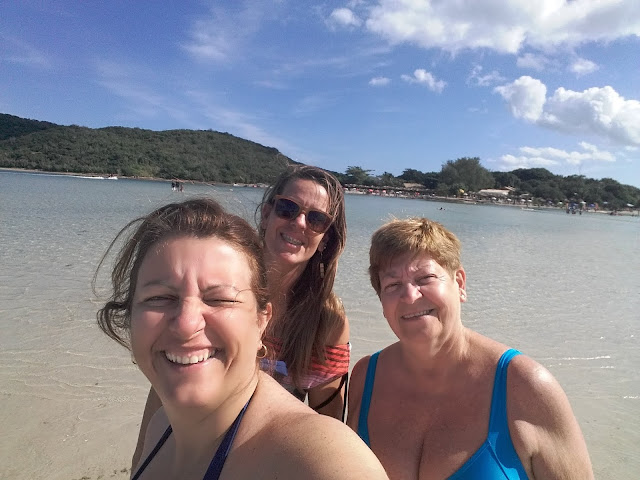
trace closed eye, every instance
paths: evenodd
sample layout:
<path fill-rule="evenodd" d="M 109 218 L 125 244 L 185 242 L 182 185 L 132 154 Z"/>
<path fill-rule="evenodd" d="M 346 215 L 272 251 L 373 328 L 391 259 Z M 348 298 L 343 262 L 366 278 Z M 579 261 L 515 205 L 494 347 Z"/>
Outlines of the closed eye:
<path fill-rule="evenodd" d="M 391 283 L 384 286 L 383 290 L 387 293 L 391 293 L 397 291 L 400 286 L 400 283 L 398 282 L 393 282 L 395 283 Z"/>
<path fill-rule="evenodd" d="M 417 281 L 417 286 L 421 286 L 429 284 L 432 280 L 437 278 L 437 276 L 433 274 L 429 274 L 418 278 Z"/>
<path fill-rule="evenodd" d="M 203 300 L 207 305 L 215 307 L 222 306 L 232 306 L 232 305 L 240 303 L 239 301 L 234 298 L 235 299 L 223 298 L 211 298 L 209 299 L 205 299 Z"/>
<path fill-rule="evenodd" d="M 150 306 L 163 306 L 167 305 L 171 303 L 175 300 L 175 297 L 168 295 L 153 295 L 155 296 L 150 296 L 144 299 L 143 303 Z"/>

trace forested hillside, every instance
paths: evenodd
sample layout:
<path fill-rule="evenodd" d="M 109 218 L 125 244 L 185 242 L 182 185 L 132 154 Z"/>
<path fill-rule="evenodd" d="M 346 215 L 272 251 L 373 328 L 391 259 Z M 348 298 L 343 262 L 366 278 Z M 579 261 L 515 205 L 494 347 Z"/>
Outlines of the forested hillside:
<path fill-rule="evenodd" d="M 109 174 L 138 177 L 178 178 L 188 180 L 230 183 L 269 183 L 289 164 L 294 162 L 274 148 L 267 147 L 229 134 L 212 131 L 174 130 L 160 132 L 135 128 L 111 127 L 97 129 L 75 126 L 61 126 L 0 113 L 0 167 L 22 168 L 48 171 Z"/>
<path fill-rule="evenodd" d="M 287 165 L 294 162 L 274 148 L 264 146 L 229 134 L 212 131 L 174 130 L 160 132 L 136 128 L 110 127 L 97 129 L 75 126 L 63 126 L 0 113 L 0 167 L 20 168 L 56 172 L 107 174 L 132 177 L 146 177 L 228 183 L 272 183 Z M 622 184 L 611 178 L 592 179 L 579 175 L 563 176 L 554 174 L 543 168 L 517 169 L 510 172 L 488 171 L 477 157 L 443 161 L 440 172 L 423 172 L 409 168 L 397 177 L 388 172 L 372 176 L 372 171 L 358 166 L 349 166 L 344 173 L 333 172 L 343 184 L 397 189 L 409 184 L 413 185 L 410 189 L 433 193 L 440 196 L 457 196 L 464 192 L 472 193 L 484 189 L 511 187 L 511 198 L 525 197 L 534 199 L 537 204 L 554 204 L 565 202 L 584 202 L 614 209 L 637 208 L 640 204 L 640 188 Z"/>

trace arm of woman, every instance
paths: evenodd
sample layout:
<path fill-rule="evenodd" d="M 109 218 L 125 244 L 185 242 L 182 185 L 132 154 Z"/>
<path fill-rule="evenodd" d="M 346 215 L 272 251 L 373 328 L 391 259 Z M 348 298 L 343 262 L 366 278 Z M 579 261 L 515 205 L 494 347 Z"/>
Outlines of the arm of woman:
<path fill-rule="evenodd" d="M 132 472 L 136 468 L 139 463 L 144 448 L 145 438 L 150 420 L 154 415 L 162 406 L 162 403 L 152 386 L 148 395 L 144 410 L 137 442 L 132 461 Z"/>
<path fill-rule="evenodd" d="M 594 479 L 593 472 L 586 444 L 580 428 L 567 397 L 561 386 L 548 370 L 528 357 L 519 356 L 514 358 L 509 368 L 508 389 L 508 414 L 513 443 L 521 459 L 530 459 L 524 465 L 530 478 L 538 480 L 551 479 Z"/>
<path fill-rule="evenodd" d="M 328 383 L 309 389 L 308 394 L 308 405 L 319 413 L 342 421 L 344 420 L 345 402 L 347 394 L 347 379 L 345 375 Z M 349 326 L 347 318 L 345 317 L 340 330 L 330 334 L 329 341 L 331 345 L 343 345 L 349 342 Z"/>

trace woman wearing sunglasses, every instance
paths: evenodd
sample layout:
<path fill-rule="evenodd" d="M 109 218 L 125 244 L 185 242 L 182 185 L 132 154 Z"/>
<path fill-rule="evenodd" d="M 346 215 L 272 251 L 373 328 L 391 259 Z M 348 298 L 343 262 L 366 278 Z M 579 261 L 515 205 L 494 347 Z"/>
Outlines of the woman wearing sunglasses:
<path fill-rule="evenodd" d="M 286 170 L 266 192 L 256 212 L 260 235 L 263 241 L 263 256 L 267 268 L 269 296 L 273 305 L 273 315 L 266 332 L 265 343 L 268 352 L 260 365 L 288 390 L 303 401 L 308 395 L 308 404 L 319 413 L 340 419 L 344 418 L 346 389 L 350 350 L 348 323 L 341 302 L 332 291 L 338 260 L 346 241 L 346 224 L 343 189 L 335 177 L 322 169 L 310 166 L 295 166 Z M 163 404 L 152 387 L 144 411 L 137 444 L 132 461 L 134 467 L 139 463 L 149 420 Z"/>
<path fill-rule="evenodd" d="M 322 169 L 310 166 L 296 166 L 286 170 L 265 194 L 257 212 L 260 234 L 263 239 L 265 260 L 268 271 L 268 284 L 274 308 L 274 316 L 268 327 L 266 340 L 271 356 L 263 361 L 263 366 L 286 388 L 303 401 L 308 396 L 308 404 L 320 413 L 343 420 L 350 350 L 348 324 L 341 302 L 332 291 L 338 262 L 346 241 L 346 223 L 343 188 L 335 177 Z"/>

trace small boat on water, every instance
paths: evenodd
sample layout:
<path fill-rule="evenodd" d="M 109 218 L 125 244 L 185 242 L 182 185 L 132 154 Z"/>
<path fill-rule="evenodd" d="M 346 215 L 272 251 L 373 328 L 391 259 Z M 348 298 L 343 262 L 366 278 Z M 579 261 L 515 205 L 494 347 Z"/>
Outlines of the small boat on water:
<path fill-rule="evenodd" d="M 70 175 L 76 178 L 90 179 L 99 180 L 109 179 L 110 180 L 116 180 L 119 178 L 115 175 L 106 176 L 92 175 Z"/>

